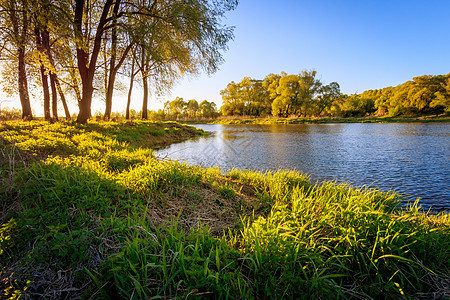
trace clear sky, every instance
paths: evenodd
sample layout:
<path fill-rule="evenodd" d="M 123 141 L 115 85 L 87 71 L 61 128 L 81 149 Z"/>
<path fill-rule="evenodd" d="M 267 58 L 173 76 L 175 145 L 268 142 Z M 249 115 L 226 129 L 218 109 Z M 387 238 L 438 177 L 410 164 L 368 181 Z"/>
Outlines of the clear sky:
<path fill-rule="evenodd" d="M 177 84 L 170 94 L 158 100 L 153 98 L 150 105 L 151 109 L 162 108 L 162 102 L 179 96 L 188 99 L 215 101 L 220 108 L 221 102 L 220 92 L 230 81 L 239 81 L 246 76 L 262 80 L 267 74 L 285 72 L 295 74 L 305 69 L 316 70 L 321 81 L 326 84 L 335 81 L 340 84 L 342 92 L 349 94 L 362 92 L 366 90 L 398 85 L 416 76 L 446 74 L 450 72 L 450 0 L 405 1 L 401 0 L 359 1 L 347 0 L 336 1 L 332 0 L 241 0 L 236 10 L 228 13 L 224 23 L 235 28 L 234 32 L 235 38 L 229 44 L 229 50 L 224 53 L 225 62 L 220 66 L 220 70 L 211 76 L 205 75 L 184 79 Z M 118 94 L 113 105 L 113 111 L 124 111 L 125 103 Z M 142 97 L 135 89 L 132 107 L 139 111 Z M 42 109 L 36 100 L 33 106 L 38 115 Z M 104 111 L 104 105 L 97 103 L 98 109 Z"/>
<path fill-rule="evenodd" d="M 239 81 L 246 76 L 262 80 L 267 74 L 280 72 L 295 73 L 305 69 L 315 69 L 324 84 L 335 81 L 340 84 L 342 92 L 349 94 L 362 92 L 366 90 L 398 85 L 416 76 L 446 74 L 450 72 L 450 0 L 405 1 L 403 0 L 359 1 L 309 0 L 242 0 L 235 11 L 230 12 L 227 16 L 226 24 L 235 26 L 235 39 L 229 45 L 229 50 L 224 54 L 225 62 L 218 72 L 209 77 L 205 75 L 197 78 L 183 80 L 172 92 L 169 100 L 178 96 L 185 99 L 210 100 L 221 103 L 220 90 L 225 88 L 230 81 Z"/>

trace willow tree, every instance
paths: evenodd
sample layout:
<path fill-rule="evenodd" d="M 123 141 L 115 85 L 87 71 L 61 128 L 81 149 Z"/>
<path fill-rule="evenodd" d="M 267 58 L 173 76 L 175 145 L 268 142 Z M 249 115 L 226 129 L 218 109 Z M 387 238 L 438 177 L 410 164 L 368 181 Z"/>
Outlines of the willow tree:
<path fill-rule="evenodd" d="M 232 37 L 232 28 L 224 27 L 220 22 L 225 12 L 234 8 L 237 4 L 235 0 L 210 1 L 204 0 L 169 0 L 165 1 L 151 0 L 133 0 L 129 1 L 115 0 L 102 0 L 98 1 L 80 0 L 75 0 L 73 14 L 74 39 L 76 47 L 77 64 L 82 84 L 81 98 L 77 122 L 86 123 L 91 114 L 91 106 L 94 89 L 93 83 L 97 68 L 102 42 L 106 32 L 123 25 L 130 36 L 139 37 L 141 52 L 145 56 L 143 62 L 148 66 L 158 66 L 151 69 L 156 71 L 156 78 L 163 78 L 161 85 L 169 84 L 174 79 L 187 72 L 194 73 L 202 66 L 209 73 L 215 71 L 222 58 L 220 51 L 226 48 L 226 44 Z M 148 68 L 144 71 L 146 80 L 150 74 Z M 91 25 L 95 24 L 94 28 L 85 24 Z"/>
<path fill-rule="evenodd" d="M 30 2 L 27 0 L 0 0 L 0 29 L 2 33 L 3 43 L 2 48 L 6 53 L 7 60 L 11 62 L 17 63 L 17 69 L 18 88 L 19 96 L 22 108 L 22 117 L 25 119 L 32 119 L 32 113 L 29 94 L 28 91 L 28 84 L 26 66 L 26 57 L 28 42 L 28 34 L 30 23 L 30 14 L 29 10 Z"/>
<path fill-rule="evenodd" d="M 442 85 L 442 89 L 439 91 L 435 93 L 436 98 L 430 103 L 430 107 L 434 108 L 437 107 L 442 107 L 445 112 L 450 112 L 450 72 L 447 76 L 447 78 L 444 83 L 440 84 Z"/>
<path fill-rule="evenodd" d="M 50 97 L 48 81 L 48 77 L 50 77 L 50 84 L 52 99 L 51 106 L 52 110 L 53 120 L 57 120 L 58 116 L 57 103 L 59 94 L 65 111 L 66 119 L 70 119 L 70 115 L 64 94 L 60 82 L 58 78 L 54 56 L 54 46 L 59 47 L 60 52 L 65 49 L 61 45 L 61 40 L 66 40 L 68 33 L 59 24 L 63 22 L 65 16 L 61 15 L 61 10 L 50 0 L 40 0 L 42 1 L 32 2 L 30 8 L 32 12 L 32 21 L 37 53 L 34 57 L 40 70 L 44 99 L 44 116 L 46 120 L 50 120 Z M 57 38 L 52 39 L 52 36 Z"/>
<path fill-rule="evenodd" d="M 139 58 L 143 90 L 142 118 L 147 119 L 149 85 L 153 87 L 155 93 L 162 93 L 171 87 L 175 80 L 186 74 L 196 74 L 202 70 L 210 74 L 216 71 L 223 59 L 220 51 L 226 50 L 228 41 L 233 38 L 232 29 L 221 24 L 221 19 L 227 11 L 235 8 L 237 2 L 232 0 L 216 1 L 195 0 L 187 1 L 180 1 L 172 0 L 154 4 L 158 12 L 158 17 L 148 18 L 141 18 L 138 23 L 142 26 L 140 32 L 147 30 L 146 36 L 150 38 L 139 38 L 138 51 Z"/>
<path fill-rule="evenodd" d="M 251 77 L 245 77 L 238 83 L 233 82 L 235 81 L 230 82 L 225 89 L 220 91 L 222 98 L 223 104 L 220 109 L 224 115 L 241 115 L 264 116 L 271 113 L 271 104 L 268 91 L 263 86 L 263 81 L 250 78 Z"/>
<path fill-rule="evenodd" d="M 292 114 L 302 115 L 306 116 L 309 110 L 312 106 L 312 102 L 319 92 L 321 87 L 321 84 L 319 80 L 315 78 L 316 74 L 316 71 L 303 71 L 296 75 L 285 75 L 280 78 L 277 86 L 274 91 L 270 91 L 271 95 L 275 97 L 272 103 L 272 114 L 275 116 L 281 116 L 286 117 Z"/>
<path fill-rule="evenodd" d="M 340 96 L 341 95 L 340 88 L 339 84 L 336 82 L 331 82 L 331 83 L 327 85 L 323 85 L 320 89 L 319 93 L 313 102 L 314 104 L 314 113 L 317 115 L 321 115 L 323 111 L 330 107 L 334 100 Z"/>
<path fill-rule="evenodd" d="M 133 23 L 133 19 L 129 17 L 125 22 L 119 22 L 119 14 L 120 2 L 116 1 L 113 7 L 111 18 L 112 18 L 111 25 L 111 37 L 109 40 L 109 63 L 105 65 L 109 65 L 108 72 L 106 80 L 107 84 L 106 84 L 105 107 L 104 120 L 109 120 L 111 116 L 112 106 L 112 101 L 115 83 L 118 72 L 128 56 L 136 41 L 133 37 L 133 34 L 129 35 L 127 31 L 133 32 L 134 28 Z M 133 56 L 131 58 L 134 62 Z"/>

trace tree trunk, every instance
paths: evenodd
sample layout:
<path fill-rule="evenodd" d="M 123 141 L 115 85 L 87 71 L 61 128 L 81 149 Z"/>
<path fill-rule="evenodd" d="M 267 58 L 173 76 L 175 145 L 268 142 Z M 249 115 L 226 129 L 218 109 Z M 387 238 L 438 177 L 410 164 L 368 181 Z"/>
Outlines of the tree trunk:
<path fill-rule="evenodd" d="M 116 69 L 115 62 L 116 64 L 117 46 L 117 15 L 119 7 L 120 2 L 117 0 L 113 8 L 111 39 L 111 54 L 110 61 L 109 76 L 107 85 L 106 100 L 106 104 L 104 118 L 105 121 L 109 120 L 111 115 L 112 105 L 112 99 L 114 87 L 115 78 L 116 74 Z"/>
<path fill-rule="evenodd" d="M 55 80 L 56 75 L 52 72 L 50 75 L 50 80 L 52 95 L 52 114 L 53 116 L 52 120 L 54 121 L 58 121 L 57 102 L 57 95 L 56 82 L 55 84 L 56 78 Z"/>
<path fill-rule="evenodd" d="M 51 51 L 50 44 L 50 34 L 47 28 L 45 26 L 41 33 L 42 35 L 42 41 L 43 49 L 44 49 L 43 53 L 45 53 L 47 57 L 49 65 L 50 79 L 50 84 L 52 95 L 52 116 L 53 114 L 52 120 L 54 121 L 58 121 L 57 103 L 58 95 L 56 85 L 56 80 L 55 66 Z"/>
<path fill-rule="evenodd" d="M 29 120 L 33 119 L 31 108 L 30 100 L 28 92 L 28 86 L 25 65 L 25 50 L 23 46 L 18 49 L 18 71 L 19 97 L 21 102 L 22 110 L 22 118 Z"/>
<path fill-rule="evenodd" d="M 147 76 L 142 75 L 143 83 L 143 98 L 142 115 L 142 119 L 148 120 L 148 111 L 147 113 L 148 107 L 148 80 Z"/>
<path fill-rule="evenodd" d="M 82 88 L 82 101 L 79 102 L 79 113 L 77 119 L 77 123 L 83 124 L 87 124 L 87 120 L 91 117 L 91 105 L 93 92 L 93 88 L 92 81 L 86 80 L 82 82 L 83 87 Z"/>
<path fill-rule="evenodd" d="M 81 124 L 87 124 L 87 120 L 91 117 L 91 107 L 93 92 L 93 80 L 97 61 L 101 46 L 101 41 L 107 21 L 107 17 L 109 13 L 110 8 L 113 4 L 113 0 L 106 0 L 105 5 L 104 3 L 102 14 L 97 27 L 93 45 L 94 45 L 89 60 L 89 51 L 85 50 L 84 43 L 85 38 L 82 31 L 83 18 L 85 5 L 85 0 L 75 0 L 74 30 L 77 43 L 77 62 L 78 68 L 82 82 L 82 98 L 79 104 L 79 114 L 76 121 Z M 117 3 L 120 3 L 120 0 L 116 0 Z"/>
<path fill-rule="evenodd" d="M 114 87 L 115 77 L 115 73 L 111 72 L 110 72 L 108 80 L 107 90 L 106 97 L 106 104 L 104 116 L 103 118 L 105 122 L 109 120 L 111 116 L 112 106 L 112 99 Z"/>
<path fill-rule="evenodd" d="M 43 89 L 44 103 L 44 119 L 48 121 L 51 119 L 50 110 L 50 96 L 49 91 L 48 78 L 44 64 L 41 59 L 39 59 L 42 84 Z M 44 51 L 42 43 L 41 34 L 41 33 L 38 27 L 35 28 L 36 46 L 38 50 L 41 55 L 44 55 Z"/>
<path fill-rule="evenodd" d="M 134 71 L 135 64 L 133 58 L 132 65 L 130 81 L 130 84 L 128 94 L 126 110 L 126 119 L 129 120 L 130 118 L 130 110 L 131 98 L 133 86 L 135 74 Z"/>
<path fill-rule="evenodd" d="M 107 44 L 109 40 L 109 38 L 107 33 L 106 31 L 103 41 L 103 48 L 102 55 L 103 53 L 104 73 L 103 79 L 104 81 L 104 85 L 105 105 L 105 113 L 103 117 L 105 121 L 109 120 L 109 116 L 110 112 L 109 111 L 108 117 L 106 117 L 108 108 L 108 106 L 111 107 L 113 102 L 109 102 L 112 104 L 107 103 L 112 100 L 108 98 L 108 84 L 109 74 L 108 70 L 110 70 L 109 68 L 108 61 Z"/>
<path fill-rule="evenodd" d="M 14 8 L 11 13 L 12 24 L 14 35 L 17 40 L 18 68 L 18 79 L 19 97 L 21 102 L 22 110 L 22 118 L 25 120 L 30 120 L 33 118 L 28 90 L 28 85 L 27 80 L 25 60 L 25 53 L 26 37 L 28 30 L 28 14 L 26 9 L 22 9 L 22 16 L 18 17 L 17 12 Z M 23 6 L 26 7 L 27 3 L 23 2 Z M 19 30 L 19 21 L 22 25 Z"/>
<path fill-rule="evenodd" d="M 50 98 L 48 82 L 48 77 L 44 66 L 41 62 L 40 70 L 44 97 L 44 119 L 48 121 L 51 119 L 50 110 Z"/>
<path fill-rule="evenodd" d="M 115 65 L 116 57 L 116 46 L 113 46 L 112 54 L 107 87 L 106 100 L 106 105 L 104 119 L 106 121 L 110 119 L 110 117 L 112 106 L 112 100 L 116 76 L 119 69 L 122 65 L 127 55 L 132 48 L 134 43 L 130 43 L 122 54 L 122 55 L 117 65 Z"/>
<path fill-rule="evenodd" d="M 65 96 L 60 85 L 60 83 L 58 78 L 55 74 L 55 81 L 56 87 L 60 96 L 63 106 L 65 114 L 66 120 L 71 120 L 71 116 L 69 111 L 65 97 Z"/>

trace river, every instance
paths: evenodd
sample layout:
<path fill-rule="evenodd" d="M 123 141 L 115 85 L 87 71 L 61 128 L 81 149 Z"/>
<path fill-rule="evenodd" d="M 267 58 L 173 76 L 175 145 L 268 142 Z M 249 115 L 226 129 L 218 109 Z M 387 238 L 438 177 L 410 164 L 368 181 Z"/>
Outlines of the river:
<path fill-rule="evenodd" d="M 355 186 L 368 186 L 384 190 L 393 190 L 405 196 L 406 201 L 413 201 L 419 197 L 423 209 L 444 210 L 450 209 L 450 123 L 349 123 L 344 124 L 257 125 L 193 125 L 213 134 L 166 147 L 155 152 L 157 156 L 183 161 L 193 164 L 205 166 L 218 166 L 226 170 L 233 168 L 256 170 L 260 171 L 284 169 L 294 169 L 309 175 L 312 181 L 326 181 L 347 182 Z"/>

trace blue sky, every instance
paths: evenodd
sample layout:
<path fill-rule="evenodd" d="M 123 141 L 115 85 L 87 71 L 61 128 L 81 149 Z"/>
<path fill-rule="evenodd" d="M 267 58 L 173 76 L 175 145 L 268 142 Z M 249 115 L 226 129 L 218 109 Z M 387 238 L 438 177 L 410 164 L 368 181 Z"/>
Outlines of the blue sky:
<path fill-rule="evenodd" d="M 342 92 L 349 94 L 362 92 L 366 90 L 398 85 L 416 76 L 446 74 L 450 72 L 450 0 L 404 1 L 397 0 L 385 1 L 326 1 L 280 0 L 276 1 L 256 0 L 242 0 L 235 11 L 228 13 L 225 24 L 235 26 L 235 40 L 229 43 L 229 50 L 224 54 L 225 62 L 216 73 L 209 77 L 205 75 L 181 81 L 166 99 L 170 100 L 178 96 L 185 99 L 212 100 L 219 104 L 221 100 L 219 92 L 232 80 L 240 81 L 245 75 L 262 80 L 266 74 L 282 72 L 297 73 L 305 69 L 309 70 L 314 69 L 323 83 L 335 81 L 340 84 Z"/>
<path fill-rule="evenodd" d="M 340 84 L 342 92 L 349 94 L 362 92 L 366 90 L 398 85 L 416 76 L 446 74 L 450 72 L 450 0 L 405 1 L 401 0 L 367 1 L 297 0 L 241 0 L 236 10 L 228 13 L 224 23 L 235 28 L 234 32 L 235 38 L 229 44 L 229 50 L 224 53 L 225 62 L 220 66 L 220 70 L 210 76 L 204 74 L 196 77 L 186 78 L 180 81 L 171 92 L 159 99 L 151 98 L 150 109 L 162 108 L 162 102 L 179 96 L 187 100 L 192 99 L 213 101 L 221 105 L 220 91 L 231 81 L 239 81 L 246 76 L 262 80 L 268 73 L 297 73 L 303 70 L 316 70 L 321 81 L 326 84 L 335 81 Z M 125 111 L 125 95 L 116 94 L 113 104 L 113 111 Z M 132 108 L 140 110 L 142 96 L 135 87 Z M 39 114 L 43 111 L 38 99 L 33 101 L 33 109 Z M 104 103 L 93 102 L 93 110 L 104 110 Z M 14 106 L 21 107 L 17 99 Z M 4 107 L 12 103 L 3 103 Z"/>

